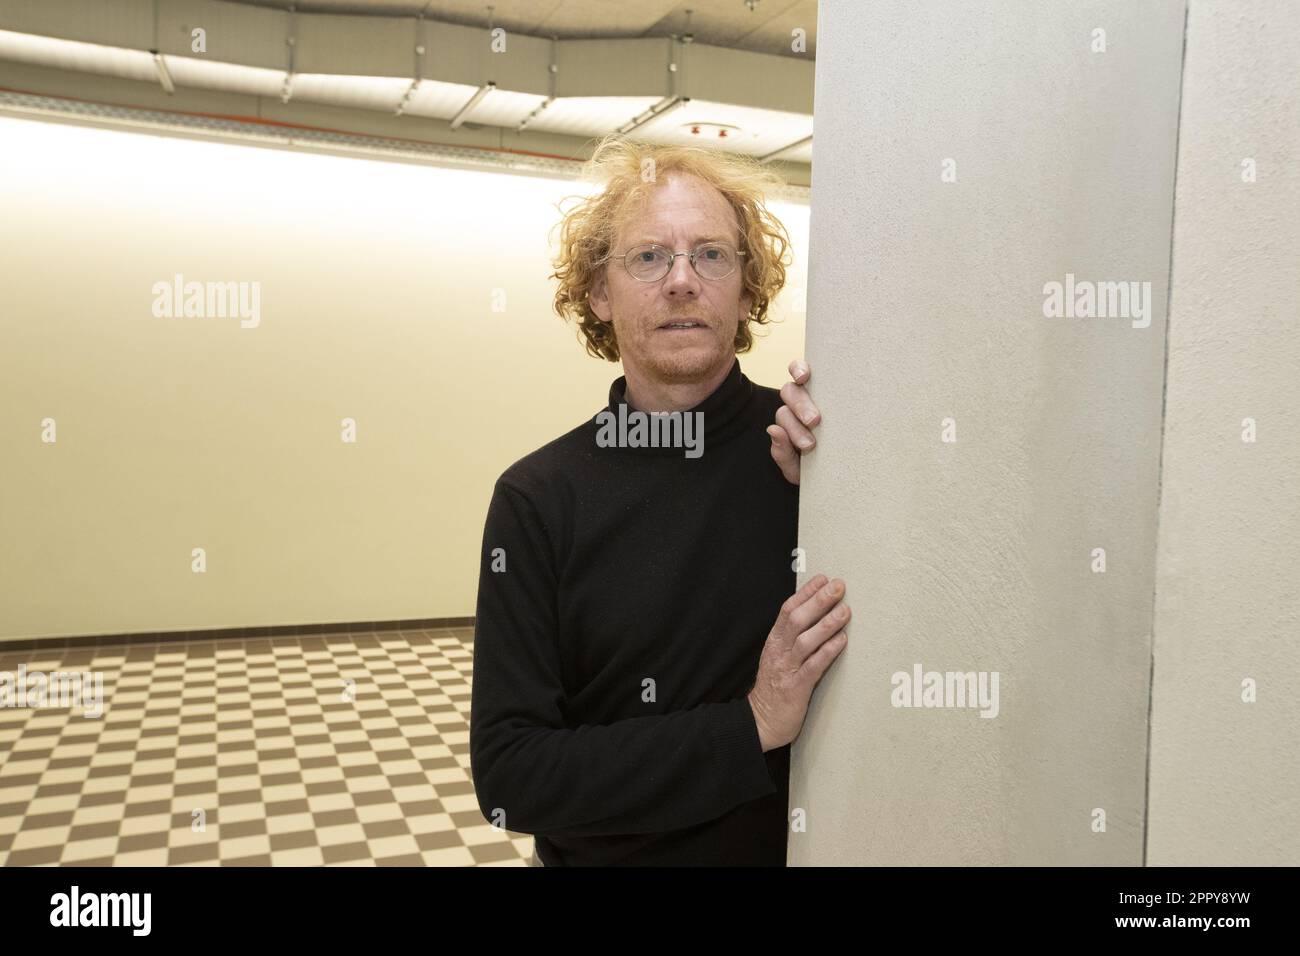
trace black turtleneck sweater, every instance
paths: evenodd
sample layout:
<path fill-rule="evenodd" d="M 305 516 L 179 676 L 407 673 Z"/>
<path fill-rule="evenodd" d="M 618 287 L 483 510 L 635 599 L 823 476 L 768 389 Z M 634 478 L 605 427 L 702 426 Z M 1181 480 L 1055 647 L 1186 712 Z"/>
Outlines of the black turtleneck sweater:
<path fill-rule="evenodd" d="M 761 650 L 784 601 L 794 592 L 798 493 L 772 461 L 766 429 L 782 402 L 777 390 L 751 383 L 736 360 L 723 384 L 689 413 L 703 412 L 703 454 L 689 458 L 682 447 L 600 447 L 596 417 L 512 464 L 497 480 L 484 528 L 477 604 L 470 733 L 472 775 L 483 816 L 510 831 L 534 834 L 543 865 L 785 865 L 789 746 L 763 753 L 747 694 L 754 684 Z M 626 376 L 613 382 L 608 409 L 616 415 L 625 400 Z"/>

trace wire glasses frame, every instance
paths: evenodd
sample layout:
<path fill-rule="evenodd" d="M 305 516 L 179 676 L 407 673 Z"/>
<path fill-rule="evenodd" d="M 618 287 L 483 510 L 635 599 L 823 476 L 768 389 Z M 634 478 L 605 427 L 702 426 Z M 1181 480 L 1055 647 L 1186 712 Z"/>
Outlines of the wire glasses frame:
<path fill-rule="evenodd" d="M 691 252 L 675 253 L 658 243 L 649 243 L 632 247 L 622 256 L 612 253 L 601 261 L 607 261 L 612 258 L 620 258 L 628 274 L 639 281 L 650 282 L 659 281 L 670 273 L 678 257 L 688 257 L 691 266 L 701 278 L 711 280 L 725 279 L 733 273 L 740 257 L 746 254 L 743 250 L 738 250 L 727 244 L 716 242 L 706 242 L 696 246 Z M 702 258 L 710 252 L 719 252 L 719 258 L 713 259 Z M 655 257 L 650 259 L 638 258 L 647 255 Z"/>

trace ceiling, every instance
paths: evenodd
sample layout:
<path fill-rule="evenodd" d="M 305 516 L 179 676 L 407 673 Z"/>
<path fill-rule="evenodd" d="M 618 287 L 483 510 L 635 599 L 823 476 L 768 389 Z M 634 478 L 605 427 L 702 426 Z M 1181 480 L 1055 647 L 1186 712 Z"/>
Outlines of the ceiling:
<path fill-rule="evenodd" d="M 651 142 L 707 145 L 773 162 L 796 189 L 809 183 L 813 148 L 812 67 L 818 0 L 494 0 L 492 7 L 467 0 L 218 0 L 180 0 L 156 5 L 134 0 L 96 0 L 108 14 L 86 22 L 71 15 L 82 0 L 14 0 L 0 3 L 0 85 L 16 96 L 61 97 L 113 111 L 120 107 L 311 127 L 328 133 L 421 142 L 428 146 L 569 158 L 583 155 L 597 138 L 617 130 Z M 490 23 L 516 37 L 499 75 L 484 72 L 481 44 Z M 189 49 L 194 20 L 218 9 L 211 52 Z M 415 65 L 403 46 L 411 43 L 417 15 L 429 26 L 430 55 Z M 807 50 L 791 51 L 791 31 L 804 30 Z M 557 63 L 563 63 L 564 90 L 556 90 Z M 293 5 L 298 18 L 268 14 Z M 682 46 L 690 10 L 692 45 Z M 22 73 L 23 64 L 43 71 Z"/>
<path fill-rule="evenodd" d="M 801 28 L 806 36 L 806 52 L 801 57 L 815 57 L 818 0 L 576 0 L 347 0 L 226 0 L 256 6 L 288 9 L 292 3 L 299 12 L 415 17 L 421 13 L 428 19 L 477 27 L 488 27 L 490 5 L 492 25 L 529 36 L 570 38 L 620 38 L 667 37 L 691 32 L 696 42 L 773 55 L 791 55 L 792 30 Z"/>

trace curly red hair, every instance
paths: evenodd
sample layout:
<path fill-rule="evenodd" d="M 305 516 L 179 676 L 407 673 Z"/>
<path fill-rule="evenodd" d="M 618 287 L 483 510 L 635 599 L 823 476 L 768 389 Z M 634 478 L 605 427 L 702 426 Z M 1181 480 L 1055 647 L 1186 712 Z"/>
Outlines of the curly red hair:
<path fill-rule="evenodd" d="M 734 343 L 737 354 L 749 351 L 755 345 L 751 326 L 767 324 L 769 303 L 784 286 L 791 245 L 784 225 L 763 205 L 766 192 L 785 183 L 776 173 L 753 158 L 697 146 L 659 145 L 628 140 L 614 133 L 599 141 L 584 171 L 584 178 L 605 182 L 604 190 L 589 196 L 565 197 L 579 200 L 576 206 L 562 213 L 560 246 L 551 277 L 559 280 L 553 308 L 562 319 L 578 319 L 578 333 L 590 355 L 617 363 L 620 354 L 613 324 L 598 319 L 587 298 L 606 261 L 622 228 L 634 218 L 657 181 L 674 172 L 694 175 L 716 187 L 737 214 L 741 238 L 743 295 L 749 295 L 751 306 L 747 318 L 739 323 Z"/>

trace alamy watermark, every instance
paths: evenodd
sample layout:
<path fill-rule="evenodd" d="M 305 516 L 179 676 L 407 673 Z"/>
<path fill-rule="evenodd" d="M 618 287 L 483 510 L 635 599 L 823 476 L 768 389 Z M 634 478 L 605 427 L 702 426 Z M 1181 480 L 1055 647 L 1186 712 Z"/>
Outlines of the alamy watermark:
<path fill-rule="evenodd" d="M 600 427 L 596 437 L 597 447 L 649 447 L 686 448 L 685 458 L 699 458 L 703 453 L 704 435 L 703 412 L 656 412 L 648 413 L 636 410 L 629 411 L 627 403 L 620 403 L 618 416 L 607 409 L 594 416 Z"/>
<path fill-rule="evenodd" d="M 51 910 L 49 921 L 53 927 L 124 927 L 130 929 L 135 937 L 150 936 L 152 894 L 148 892 L 97 893 L 81 891 L 79 885 L 72 885 L 68 893 L 57 893 L 50 897 Z"/>
<path fill-rule="evenodd" d="M 172 282 L 163 281 L 155 282 L 151 290 L 154 296 L 151 313 L 157 318 L 239 318 L 241 328 L 256 328 L 260 323 L 260 282 L 254 281 L 185 281 L 182 274 L 176 273 Z"/>
<path fill-rule="evenodd" d="M 1049 281 L 1043 285 L 1043 316 L 1050 318 L 1132 318 L 1132 328 L 1148 328 L 1151 323 L 1152 295 L 1150 281 L 1076 281 L 1073 273 L 1066 273 L 1065 282 Z"/>
<path fill-rule="evenodd" d="M 910 674 L 902 670 L 892 675 L 891 705 L 898 708 L 980 708 L 980 718 L 995 718 L 1000 711 L 999 696 L 1000 672 L 986 672 L 924 671 L 921 662 L 916 662 Z"/>
<path fill-rule="evenodd" d="M 47 708 L 52 709 L 82 708 L 84 718 L 97 718 L 103 715 L 103 673 L 99 672 L 28 671 L 25 664 L 20 664 L 16 676 L 13 672 L 0 671 L 0 708 L 29 709 Z"/>

